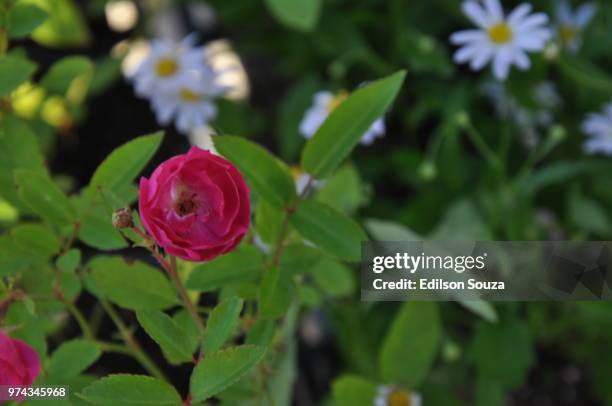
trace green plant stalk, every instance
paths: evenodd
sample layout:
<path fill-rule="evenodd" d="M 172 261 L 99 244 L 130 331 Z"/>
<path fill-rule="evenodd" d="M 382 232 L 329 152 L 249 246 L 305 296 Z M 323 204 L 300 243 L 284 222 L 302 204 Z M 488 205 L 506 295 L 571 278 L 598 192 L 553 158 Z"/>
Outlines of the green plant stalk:
<path fill-rule="evenodd" d="M 131 349 L 131 354 L 149 373 L 158 378 L 168 382 L 167 378 L 164 374 L 155 364 L 150 358 L 142 349 L 140 345 L 133 336 L 129 329 L 109 302 L 103 299 L 100 299 L 100 303 L 119 331 L 120 334 L 127 347 Z"/>
<path fill-rule="evenodd" d="M 270 264 L 272 267 L 276 267 L 280 265 L 280 260 L 284 247 L 284 243 L 289 231 L 289 225 L 290 219 L 300 202 L 306 195 L 309 191 L 314 181 L 313 177 L 309 176 L 308 180 L 301 194 L 297 198 L 293 204 L 285 210 L 285 213 L 279 233 L 277 238 L 273 256 Z"/>
<path fill-rule="evenodd" d="M 66 301 L 65 304 L 68 310 L 74 318 L 79 326 L 81 330 L 83 335 L 86 339 L 93 340 L 96 338 L 91 328 L 83 314 L 73 303 Z"/>
<path fill-rule="evenodd" d="M 503 165 L 500 159 L 484 140 L 480 134 L 473 125 L 470 121 L 463 126 L 466 133 L 475 147 L 492 168 L 496 170 L 503 170 Z"/>

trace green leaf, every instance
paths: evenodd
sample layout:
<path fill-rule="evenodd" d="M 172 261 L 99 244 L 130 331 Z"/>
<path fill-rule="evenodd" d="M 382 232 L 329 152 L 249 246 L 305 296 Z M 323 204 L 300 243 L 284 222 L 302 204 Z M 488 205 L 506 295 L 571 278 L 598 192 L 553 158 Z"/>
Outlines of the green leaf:
<path fill-rule="evenodd" d="M 319 16 L 322 4 L 322 0 L 295 0 L 291 1 L 277 0 L 266 0 L 266 4 L 271 12 L 278 21 L 290 28 L 306 32 L 311 32 L 316 26 Z"/>
<path fill-rule="evenodd" d="M 89 402 L 99 405 L 128 406 L 179 406 L 182 404 L 180 396 L 175 389 L 169 384 L 161 380 L 147 376 L 139 375 L 118 374 L 106 377 L 96 381 L 82 390 L 79 396 Z"/>
<path fill-rule="evenodd" d="M 328 253 L 341 259 L 352 260 L 356 261 L 360 259 L 361 253 L 361 242 L 367 240 L 366 235 L 359 225 L 350 218 L 333 208 L 321 203 L 314 201 L 302 201 L 291 219 L 291 223 L 304 238 L 310 241 Z"/>
<path fill-rule="evenodd" d="M 11 9 L 8 18 L 8 31 L 11 38 L 21 38 L 27 36 L 36 28 L 44 22 L 47 17 L 47 13 L 39 7 L 33 4 L 21 3 L 16 3 Z"/>
<path fill-rule="evenodd" d="M 197 266 L 190 274 L 186 284 L 187 289 L 203 291 L 212 291 L 229 285 L 247 282 L 256 280 L 262 272 L 264 257 L 255 246 L 246 245 L 240 247 L 231 253 L 222 256 L 212 261 Z"/>
<path fill-rule="evenodd" d="M 74 249 L 69 250 L 62 255 L 56 260 L 56 264 L 57 268 L 64 272 L 68 273 L 73 272 L 77 269 L 80 264 L 81 258 L 81 253 L 79 249 Z"/>
<path fill-rule="evenodd" d="M 296 197 L 295 184 L 289 171 L 283 163 L 273 156 L 266 150 L 258 145 L 243 138 L 223 135 L 214 138 L 214 144 L 218 151 L 235 165 L 246 178 L 255 191 L 264 199 L 277 208 L 284 208 L 290 205 Z"/>
<path fill-rule="evenodd" d="M 21 197 L 26 204 L 39 216 L 60 227 L 73 223 L 76 219 L 76 213 L 70 201 L 54 182 L 46 174 L 24 169 L 19 169 L 14 172 L 15 181 Z"/>
<path fill-rule="evenodd" d="M 89 191 L 94 193 L 100 188 L 106 189 L 118 195 L 137 177 L 144 168 L 155 153 L 163 139 L 163 132 L 158 132 L 153 134 L 136 138 L 115 149 L 98 167 L 94 173 L 89 185 Z"/>
<path fill-rule="evenodd" d="M 0 96 L 7 96 L 21 84 L 29 79 L 36 69 L 36 65 L 29 61 L 19 57 L 10 55 L 0 56 Z"/>
<path fill-rule="evenodd" d="M 491 381 L 496 382 L 506 389 L 512 389 L 520 385 L 524 380 L 529 369 L 534 361 L 534 349 L 530 331 L 526 324 L 513 318 L 496 324 L 485 323 L 481 322 L 477 325 L 475 334 L 469 347 L 469 357 L 475 364 L 479 375 Z"/>
<path fill-rule="evenodd" d="M 53 256 L 59 252 L 60 248 L 60 242 L 54 233 L 48 228 L 40 224 L 23 224 L 11 229 L 11 235 L 13 240 L 18 248 L 29 253 L 33 259 L 45 260 Z"/>
<path fill-rule="evenodd" d="M 581 230 L 586 232 L 593 233 L 600 236 L 609 236 L 612 231 L 612 225 L 606 209 L 597 201 L 581 195 L 578 193 L 573 193 L 569 200 L 568 209 L 570 222 Z"/>
<path fill-rule="evenodd" d="M 65 95 L 70 87 L 74 80 L 80 77 L 93 75 L 94 68 L 93 64 L 88 58 L 81 56 L 68 56 L 54 63 L 41 80 L 40 84 L 49 92 L 58 94 Z"/>
<path fill-rule="evenodd" d="M 420 385 L 428 373 L 438 351 L 441 335 L 441 329 L 437 304 L 430 302 L 409 302 L 404 304 L 395 318 L 392 325 L 383 342 L 379 355 L 379 366 L 382 379 L 386 382 L 394 382 L 408 388 L 414 388 Z"/>
<path fill-rule="evenodd" d="M 177 304 L 177 299 L 174 291 L 169 281 L 157 269 L 138 261 L 128 263 L 119 257 L 97 257 L 89 263 L 88 267 L 92 269 L 89 279 L 94 283 L 94 293 L 98 292 L 120 306 L 133 310 L 152 309 L 164 309 Z"/>
<path fill-rule="evenodd" d="M 332 297 L 339 297 L 351 295 L 355 289 L 355 282 L 351 270 L 341 263 L 330 258 L 326 258 L 320 262 L 310 270 L 316 284 L 328 295 Z"/>
<path fill-rule="evenodd" d="M 329 205 L 349 214 L 353 213 L 359 208 L 367 203 L 368 199 L 363 186 L 359 177 L 359 173 L 353 165 L 345 165 L 324 182 L 322 186 L 316 193 L 316 200 Z"/>
<path fill-rule="evenodd" d="M 186 332 L 182 327 L 177 324 L 174 320 L 164 313 L 156 310 L 143 310 L 137 312 L 137 318 L 140 324 L 151 338 L 160 346 L 165 356 L 171 363 L 176 364 L 192 361 L 195 349 L 191 344 Z"/>
<path fill-rule="evenodd" d="M 365 227 L 374 239 L 380 241 L 416 241 L 423 240 L 423 237 L 401 224 L 379 219 L 369 219 L 365 221 Z"/>
<path fill-rule="evenodd" d="M 261 361 L 264 356 L 266 351 L 265 347 L 249 345 L 244 345 L 235 347 L 208 354 L 203 360 L 198 363 L 193 372 L 190 382 L 190 392 L 194 402 L 203 402 L 236 382 L 252 368 Z"/>
<path fill-rule="evenodd" d="M 392 75 L 359 88 L 334 110 L 311 139 L 307 143 L 303 151 L 301 163 L 305 171 L 317 178 L 324 178 L 329 176 L 342 162 L 350 153 L 373 122 L 386 112 L 399 91 L 405 76 L 405 72 L 401 71 Z"/>
<path fill-rule="evenodd" d="M 102 352 L 98 345 L 93 342 L 80 339 L 64 342 L 61 346 L 54 351 L 50 358 L 50 363 L 48 369 L 48 373 L 56 379 L 67 379 L 77 376 L 91 365 L 101 356 Z"/>
<path fill-rule="evenodd" d="M 73 0 L 28 0 L 39 6 L 45 10 L 49 16 L 46 21 L 33 32 L 32 38 L 40 44 L 50 47 L 68 47 L 83 46 L 88 44 L 91 38 L 87 25 L 86 20 Z"/>
<path fill-rule="evenodd" d="M 479 316 L 483 319 L 492 323 L 496 323 L 498 320 L 498 315 L 495 309 L 491 303 L 481 300 L 458 300 L 459 304 L 470 311 Z"/>
<path fill-rule="evenodd" d="M 86 214 L 82 220 L 78 235 L 79 239 L 89 246 L 102 250 L 114 250 L 127 247 L 128 243 L 119 231 L 113 227 L 111 220 L 112 214 L 107 212 L 106 208 L 102 206 L 102 203 L 97 203 L 93 208 L 85 211 Z"/>
<path fill-rule="evenodd" d="M 232 334 L 238 325 L 240 319 L 240 315 L 243 305 L 243 300 L 236 297 L 231 297 L 221 302 L 212 312 L 208 320 L 204 337 L 204 349 L 207 353 L 214 352 L 220 349 L 225 342 Z"/>
<path fill-rule="evenodd" d="M 364 378 L 358 376 L 344 375 L 334 381 L 332 388 L 333 395 L 336 406 L 368 406 L 373 405 L 377 394 L 377 389 L 376 384 Z"/>
<path fill-rule="evenodd" d="M 259 304 L 261 317 L 271 319 L 278 318 L 284 315 L 293 298 L 294 284 L 289 273 L 285 272 L 281 272 L 281 268 L 277 267 L 272 267 L 266 271 L 260 286 L 259 295 Z"/>
<path fill-rule="evenodd" d="M 587 59 L 583 58 L 569 57 L 564 57 L 559 60 L 559 65 L 563 73 L 582 88 L 590 89 L 591 91 L 608 93 L 612 92 L 612 77 L 609 76 L 606 71 L 595 65 L 590 63 Z"/>

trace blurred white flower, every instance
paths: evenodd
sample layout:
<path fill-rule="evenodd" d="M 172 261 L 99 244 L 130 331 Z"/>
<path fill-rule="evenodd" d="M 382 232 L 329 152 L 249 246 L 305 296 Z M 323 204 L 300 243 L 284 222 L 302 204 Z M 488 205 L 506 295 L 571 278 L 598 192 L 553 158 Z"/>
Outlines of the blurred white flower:
<path fill-rule="evenodd" d="M 151 100 L 151 104 L 159 124 L 166 125 L 175 119 L 176 129 L 183 133 L 188 133 L 200 127 L 207 126 L 209 121 L 213 120 L 216 117 L 217 111 L 216 105 L 212 102 L 212 98 L 221 94 L 223 90 L 219 88 L 212 83 L 194 82 L 196 83 L 177 83 L 177 87 L 171 91 L 161 91 L 152 95 Z"/>
<path fill-rule="evenodd" d="M 379 385 L 377 389 L 377 395 L 374 401 L 374 406 L 395 406 L 399 405 L 404 406 L 421 406 L 421 395 L 407 391 L 395 386 L 389 385 Z"/>
<path fill-rule="evenodd" d="M 324 183 L 324 181 L 314 179 L 312 176 L 305 172 L 301 167 L 297 166 L 293 166 L 290 168 L 296 187 L 296 191 L 300 196 L 309 184 L 310 183 L 309 190 L 315 190 L 320 188 Z"/>
<path fill-rule="evenodd" d="M 500 4 L 499 0 L 465 0 L 462 6 L 464 14 L 479 28 L 459 31 L 451 35 L 451 43 L 461 46 L 454 55 L 454 61 L 459 64 L 470 62 L 470 69 L 477 71 L 482 69 L 491 61 L 494 76 L 499 80 L 505 80 L 508 76 L 511 66 L 515 65 L 522 70 L 526 70 L 530 67 L 531 63 L 527 53 L 541 51 L 551 37 L 551 32 L 546 26 L 549 20 L 547 15 L 543 13 L 537 13 L 531 14 L 532 6 L 525 3 L 518 6 L 506 17 Z"/>
<path fill-rule="evenodd" d="M 179 43 L 168 40 L 152 40 L 148 54 L 130 77 L 134 84 L 136 94 L 142 97 L 149 97 L 158 92 L 172 92 L 182 83 L 198 80 L 199 73 L 206 69 L 206 52 L 204 47 L 195 47 L 196 36 L 190 34 Z"/>
<path fill-rule="evenodd" d="M 129 77 L 134 83 L 135 91 L 137 95 L 149 98 L 158 122 L 164 126 L 174 121 L 178 131 L 187 134 L 201 128 L 206 128 L 209 122 L 216 117 L 217 109 L 214 103 L 215 98 L 227 92 L 228 88 L 219 83 L 218 74 L 208 62 L 208 53 L 206 47 L 195 47 L 195 35 L 186 36 L 180 43 L 167 40 L 153 40 L 147 55 Z"/>
<path fill-rule="evenodd" d="M 599 152 L 608 155 L 612 155 L 612 102 L 606 105 L 601 113 L 590 113 L 582 124 L 582 129 L 588 138 L 583 145 L 585 152 L 592 154 Z"/>
<path fill-rule="evenodd" d="M 597 5 L 593 2 L 585 3 L 581 5 L 573 11 L 568 0 L 560 0 L 557 7 L 557 29 L 558 35 L 563 45 L 573 52 L 577 52 L 582 44 L 581 33 L 593 18 L 597 10 Z"/>
<path fill-rule="evenodd" d="M 498 82 L 491 81 L 486 83 L 482 87 L 483 93 L 492 103 L 498 116 L 503 119 L 507 119 L 516 125 L 517 128 L 521 130 L 522 140 L 525 145 L 530 148 L 534 147 L 538 143 L 540 130 L 545 130 L 554 124 L 554 114 L 556 109 L 562 104 L 562 100 L 554 83 L 549 81 L 544 81 L 534 85 L 531 97 L 534 103 L 532 107 L 526 107 L 519 102 L 515 97 L 508 92 L 503 84 Z"/>
<path fill-rule="evenodd" d="M 299 129 L 300 133 L 306 138 L 311 138 L 323 123 L 332 111 L 334 111 L 348 96 L 347 91 L 341 91 L 336 94 L 326 91 L 320 91 L 315 94 L 313 98 L 313 104 L 306 112 L 300 124 Z M 360 142 L 363 145 L 371 145 L 375 139 L 384 136 L 386 130 L 383 117 L 379 117 L 363 135 Z"/>

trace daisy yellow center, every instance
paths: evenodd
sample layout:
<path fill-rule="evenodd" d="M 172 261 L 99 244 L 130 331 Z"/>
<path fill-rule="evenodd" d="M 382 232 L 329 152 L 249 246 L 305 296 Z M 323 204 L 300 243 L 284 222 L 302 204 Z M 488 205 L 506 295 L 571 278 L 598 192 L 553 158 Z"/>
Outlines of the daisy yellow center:
<path fill-rule="evenodd" d="M 576 38 L 577 34 L 577 30 L 571 25 L 567 24 L 560 27 L 559 34 L 561 38 L 561 39 L 565 44 L 570 43 Z"/>
<path fill-rule="evenodd" d="M 178 68 L 178 63 L 174 59 L 170 58 L 162 58 L 157 61 L 155 66 L 155 70 L 158 76 L 163 77 L 168 77 L 172 76 L 177 72 Z"/>
<path fill-rule="evenodd" d="M 488 35 L 491 41 L 497 44 L 504 44 L 512 40 L 513 35 L 511 27 L 505 22 L 501 22 L 491 26 L 488 30 Z"/>
<path fill-rule="evenodd" d="M 299 179 L 304 173 L 301 167 L 297 166 L 291 166 L 290 171 L 292 175 L 295 180 Z"/>
<path fill-rule="evenodd" d="M 348 92 L 344 90 L 342 90 L 332 98 L 328 103 L 326 107 L 328 114 L 332 112 L 341 104 L 348 98 Z"/>
<path fill-rule="evenodd" d="M 201 99 L 201 95 L 195 92 L 188 88 L 182 88 L 179 93 L 179 95 L 182 101 L 187 102 L 195 102 Z"/>
<path fill-rule="evenodd" d="M 389 394 L 387 398 L 387 406 L 411 406 L 411 398 L 409 393 L 403 390 L 396 389 Z"/>

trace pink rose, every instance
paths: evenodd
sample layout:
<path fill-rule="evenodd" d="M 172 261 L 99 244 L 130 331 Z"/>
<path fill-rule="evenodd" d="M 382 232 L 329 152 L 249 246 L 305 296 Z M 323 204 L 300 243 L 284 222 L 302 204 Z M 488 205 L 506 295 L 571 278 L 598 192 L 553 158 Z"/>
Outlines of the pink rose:
<path fill-rule="evenodd" d="M 140 215 L 143 225 L 159 246 L 168 253 L 190 261 L 207 261 L 230 251 L 242 240 L 248 229 L 250 221 L 249 189 L 240 173 L 228 160 L 193 146 L 188 153 L 171 158 L 157 167 L 149 179 L 141 178 L 140 184 L 139 205 Z"/>
<path fill-rule="evenodd" d="M 0 385 L 13 386 L 30 386 L 34 381 L 40 372 L 41 366 L 38 355 L 30 346 L 22 341 L 11 338 L 0 330 Z"/>

